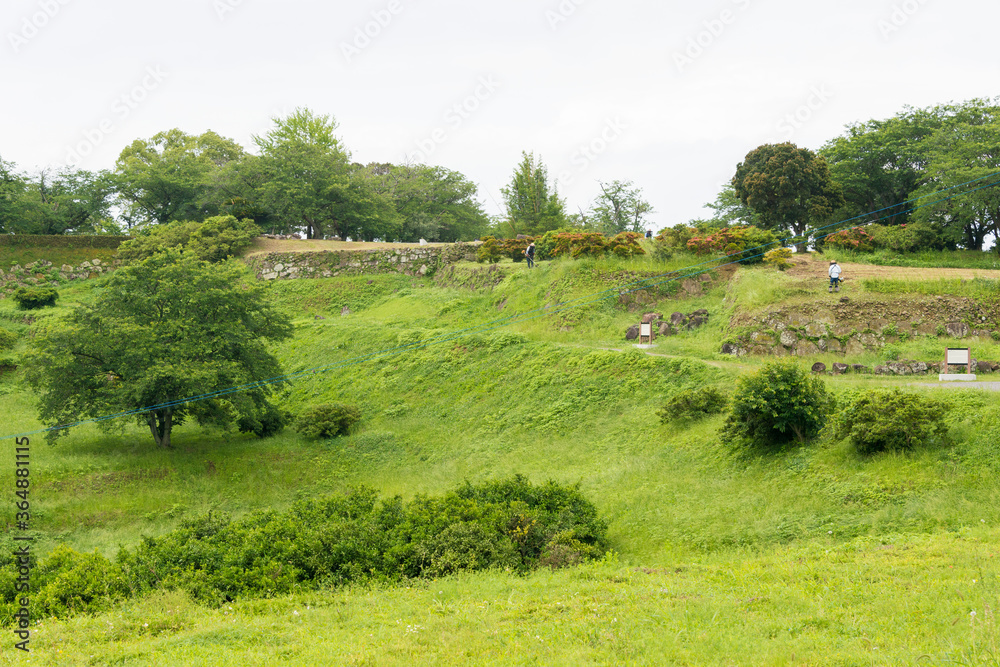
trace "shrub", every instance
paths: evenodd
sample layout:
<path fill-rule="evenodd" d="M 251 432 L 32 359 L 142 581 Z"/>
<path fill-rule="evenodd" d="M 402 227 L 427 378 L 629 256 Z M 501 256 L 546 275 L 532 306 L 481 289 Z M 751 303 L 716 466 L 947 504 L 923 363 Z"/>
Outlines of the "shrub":
<path fill-rule="evenodd" d="M 777 238 L 772 232 L 752 226 L 736 226 L 718 230 L 704 236 L 694 236 L 687 241 L 687 248 L 698 254 L 723 254 L 732 261 L 738 261 L 744 264 L 754 264 L 763 262 L 763 255 L 778 244 Z"/>
<path fill-rule="evenodd" d="M 267 403 L 255 413 L 248 412 L 239 416 L 236 422 L 238 430 L 242 433 L 252 433 L 260 438 L 267 438 L 281 432 L 291 419 L 291 414 Z"/>
<path fill-rule="evenodd" d="M 315 438 L 329 438 L 348 434 L 351 428 L 361 417 L 361 412 L 356 406 L 338 403 L 331 403 L 312 406 L 299 415 L 293 426 L 296 431 L 306 437 Z"/>
<path fill-rule="evenodd" d="M 703 232 L 696 228 L 681 224 L 672 227 L 664 229 L 654 237 L 654 241 L 658 248 L 661 246 L 670 252 L 674 252 L 688 249 L 688 243 L 692 238 L 709 233 L 705 227 Z"/>
<path fill-rule="evenodd" d="M 886 451 L 910 450 L 916 446 L 929 443 L 946 434 L 947 428 L 944 419 L 949 409 L 948 403 L 898 389 L 871 389 L 855 395 L 834 419 L 834 434 L 839 439 L 848 438 L 860 454 L 866 455 Z"/>
<path fill-rule="evenodd" d="M 494 236 L 486 236 L 481 239 L 482 241 L 477 250 L 477 261 L 480 263 L 495 263 L 499 262 L 502 256 L 502 250 L 499 242 Z"/>
<path fill-rule="evenodd" d="M 18 339 L 17 334 L 5 328 L 0 327 L 0 352 L 11 350 L 15 345 Z"/>
<path fill-rule="evenodd" d="M 525 261 L 526 257 L 524 253 L 532 239 L 528 237 L 520 239 L 515 238 L 511 239 L 504 239 L 499 242 L 502 254 L 510 257 L 515 262 Z"/>
<path fill-rule="evenodd" d="M 778 270 L 783 271 L 792 266 L 790 260 L 792 253 L 790 248 L 776 248 L 764 254 L 763 262 L 777 268 Z"/>
<path fill-rule="evenodd" d="M 716 414 L 724 411 L 728 401 L 727 397 L 715 387 L 703 387 L 695 389 L 682 391 L 670 398 L 667 402 L 657 413 L 662 423 L 664 424 L 683 419 L 700 419 L 709 415 Z"/>
<path fill-rule="evenodd" d="M 220 262 L 231 256 L 237 256 L 250 246 L 261 231 L 250 219 L 238 220 L 232 215 L 210 217 L 203 222 L 179 221 L 153 226 L 135 239 L 122 243 L 118 250 L 117 257 L 127 262 L 138 262 L 168 248 L 179 247 L 194 254 L 199 259 L 210 262 Z"/>
<path fill-rule="evenodd" d="M 626 258 L 638 255 L 644 255 L 645 251 L 639 244 L 644 235 L 634 232 L 621 232 L 608 241 L 608 249 L 615 255 L 622 258 Z"/>
<path fill-rule="evenodd" d="M 545 233 L 536 244 L 536 251 L 540 259 L 550 259 L 568 256 L 574 258 L 603 256 L 608 250 L 608 240 L 603 234 L 595 232 L 563 231 Z"/>
<path fill-rule="evenodd" d="M 873 246 L 872 238 L 864 228 L 860 227 L 855 227 L 839 231 L 828 236 L 823 240 L 823 244 L 835 248 L 846 249 L 860 252 L 864 252 L 872 250 Z"/>
<path fill-rule="evenodd" d="M 899 225 L 886 225 L 872 224 L 865 227 L 871 239 L 872 246 L 876 249 L 887 250 L 899 253 L 907 253 L 930 249 L 943 249 L 946 245 L 941 238 L 939 233 L 927 223 L 918 222 Z"/>
<path fill-rule="evenodd" d="M 822 380 L 810 377 L 790 361 L 768 364 L 758 372 L 740 377 L 737 381 L 737 388 L 731 402 L 731 411 L 720 433 L 723 440 L 735 446 L 763 449 L 777 449 L 793 441 L 803 443 L 819 434 L 834 403 Z"/>
<path fill-rule="evenodd" d="M 55 289 L 47 287 L 22 287 L 15 290 L 12 296 L 17 303 L 19 308 L 26 310 L 30 310 L 54 306 L 59 294 Z"/>
<path fill-rule="evenodd" d="M 120 568 L 98 553 L 88 554 L 79 553 L 64 545 L 56 547 L 35 573 L 37 592 L 34 597 L 35 615 L 62 617 L 74 614 L 106 611 L 116 602 L 125 598 L 128 593 Z"/>

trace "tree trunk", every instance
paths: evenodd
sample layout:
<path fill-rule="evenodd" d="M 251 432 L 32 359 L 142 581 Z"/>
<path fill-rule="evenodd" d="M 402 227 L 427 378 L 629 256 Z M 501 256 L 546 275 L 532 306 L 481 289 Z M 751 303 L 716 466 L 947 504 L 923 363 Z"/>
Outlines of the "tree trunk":
<path fill-rule="evenodd" d="M 155 443 L 159 446 L 167 449 L 171 449 L 170 436 L 172 425 L 172 411 L 167 408 L 148 412 L 147 421 Z"/>

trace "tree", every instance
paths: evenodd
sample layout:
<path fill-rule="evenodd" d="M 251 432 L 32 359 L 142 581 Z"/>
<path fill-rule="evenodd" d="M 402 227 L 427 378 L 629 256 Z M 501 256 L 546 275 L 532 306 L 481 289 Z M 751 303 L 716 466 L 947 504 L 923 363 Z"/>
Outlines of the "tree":
<path fill-rule="evenodd" d="M 16 170 L 16 165 L 0 158 L 0 233 L 11 233 L 20 222 L 22 201 L 26 187 L 24 179 Z"/>
<path fill-rule="evenodd" d="M 690 220 L 688 226 L 698 228 L 709 229 L 719 229 L 736 226 L 761 226 L 758 220 L 758 215 L 739 199 L 730 181 L 724 185 L 714 201 L 705 205 L 706 208 L 712 209 L 714 213 L 711 218 Z"/>
<path fill-rule="evenodd" d="M 546 232 L 568 226 L 564 202 L 558 197 L 558 193 L 554 188 L 550 191 L 546 167 L 530 153 L 522 152 L 522 160 L 515 170 L 509 185 L 501 188 L 506 214 L 504 222 L 512 236 L 519 234 L 541 235 Z"/>
<path fill-rule="evenodd" d="M 239 255 L 250 246 L 260 233 L 260 229 L 249 219 L 239 220 L 232 216 L 214 216 L 202 222 L 174 222 L 156 226 L 145 230 L 136 237 L 121 244 L 117 252 L 117 257 L 126 262 L 140 261 L 169 248 L 184 249 L 203 261 L 217 262 Z"/>
<path fill-rule="evenodd" d="M 833 399 L 827 392 L 822 380 L 810 377 L 790 361 L 768 364 L 758 372 L 742 376 L 737 381 L 737 388 L 731 402 L 731 411 L 720 434 L 724 440 L 734 445 L 760 449 L 776 449 L 792 441 L 802 443 L 818 435 L 833 404 Z"/>
<path fill-rule="evenodd" d="M 400 165 L 372 163 L 363 168 L 363 172 L 376 192 L 391 199 L 396 211 L 401 218 L 401 224 L 396 233 L 396 239 L 403 242 L 414 242 L 422 238 L 429 241 L 450 242 L 475 240 L 484 235 L 489 225 L 489 220 L 477 198 L 478 187 L 460 173 L 440 167 L 423 165 Z"/>
<path fill-rule="evenodd" d="M 906 224 L 909 220 L 911 207 L 905 204 L 922 180 L 928 161 L 926 140 L 942 125 L 942 118 L 937 111 L 908 108 L 890 119 L 869 121 L 848 126 L 846 134 L 828 142 L 818 152 L 829 164 L 831 179 L 841 185 L 845 202 L 839 217 L 845 219 L 872 214 L 851 223 L 878 222 L 885 224 Z"/>
<path fill-rule="evenodd" d="M 40 421 L 51 426 L 121 414 L 135 414 L 140 425 L 147 425 L 157 446 L 170 448 L 172 427 L 191 417 L 202 424 L 228 426 L 234 423 L 243 431 L 267 435 L 281 427 L 282 416 L 267 400 L 282 373 L 277 359 L 267 351 L 265 343 L 290 337 L 291 321 L 267 301 L 264 287 L 252 280 L 246 268 L 234 260 L 213 265 L 177 250 L 169 250 L 115 271 L 93 304 L 75 307 L 65 318 L 48 325 L 36 338 L 26 360 L 26 377 L 39 395 Z M 214 395 L 208 399 L 184 402 L 188 398 Z M 98 424 L 111 429 L 112 420 L 101 420 Z M 66 432 L 61 430 L 48 433 L 53 439 Z M 234 387 L 240 391 L 215 395 Z"/>
<path fill-rule="evenodd" d="M 111 209 L 114 192 L 113 176 L 108 172 L 93 173 L 81 170 L 65 170 L 52 176 L 46 171 L 40 172 L 35 180 L 27 182 L 21 201 L 19 218 L 9 231 L 28 234 L 120 233 L 120 229 L 113 219 Z"/>
<path fill-rule="evenodd" d="M 137 140 L 123 150 L 116 163 L 115 179 L 117 191 L 123 203 L 123 218 L 129 228 L 151 223 L 165 223 L 178 220 L 191 220 L 200 221 L 220 211 L 212 196 L 216 172 L 227 164 L 242 158 L 245 150 L 235 142 L 210 131 L 197 136 L 187 134 L 176 128 L 155 135 L 147 140 Z"/>
<path fill-rule="evenodd" d="M 274 118 L 274 128 L 264 135 L 252 137 L 261 152 L 260 161 L 263 180 L 257 192 L 265 206 L 270 210 L 278 224 L 286 228 L 304 228 L 308 238 L 337 235 L 365 240 L 390 237 L 398 230 L 399 218 L 388 198 L 376 192 L 360 169 L 350 166 L 350 156 L 334 133 L 337 127 L 336 121 L 328 115 L 317 116 L 307 109 L 297 109 L 286 118 Z"/>
<path fill-rule="evenodd" d="M 845 202 L 839 187 L 832 181 L 826 161 L 811 151 L 787 142 L 779 144 L 765 144 L 748 153 L 744 161 L 738 165 L 732 184 L 739 200 L 759 215 L 758 222 L 764 227 L 780 233 L 789 231 L 800 239 L 797 244 L 799 251 L 805 251 L 807 231 L 822 221 Z"/>
<path fill-rule="evenodd" d="M 592 222 L 598 230 L 606 234 L 612 235 L 624 232 L 644 233 L 647 226 L 646 215 L 653 212 L 653 208 L 642 196 L 642 190 L 630 181 L 615 180 L 608 184 L 599 181 L 601 193 L 594 201 L 591 208 Z"/>
<path fill-rule="evenodd" d="M 1000 239 L 1000 188 L 995 174 L 1000 170 L 1000 107 L 991 105 L 985 100 L 975 100 L 955 109 L 954 115 L 926 141 L 928 162 L 922 187 L 912 194 L 924 197 L 919 203 L 927 203 L 913 214 L 914 221 L 931 224 L 950 246 L 959 245 L 969 249 L 982 250 L 986 239 L 990 234 Z M 948 193 L 940 195 L 933 194 L 948 189 Z"/>

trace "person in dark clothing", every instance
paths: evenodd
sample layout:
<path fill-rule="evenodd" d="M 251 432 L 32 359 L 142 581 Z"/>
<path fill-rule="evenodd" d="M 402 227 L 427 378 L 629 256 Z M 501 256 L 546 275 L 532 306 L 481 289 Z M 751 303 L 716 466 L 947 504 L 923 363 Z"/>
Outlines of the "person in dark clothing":
<path fill-rule="evenodd" d="M 535 248 L 535 244 L 532 242 L 530 242 L 524 253 L 527 259 L 528 268 L 533 268 L 534 264 Z"/>

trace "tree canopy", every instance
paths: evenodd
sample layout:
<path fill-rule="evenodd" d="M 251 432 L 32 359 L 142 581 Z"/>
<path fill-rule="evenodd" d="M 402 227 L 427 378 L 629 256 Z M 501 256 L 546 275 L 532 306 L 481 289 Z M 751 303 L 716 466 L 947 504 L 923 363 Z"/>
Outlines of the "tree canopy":
<path fill-rule="evenodd" d="M 269 304 L 264 287 L 251 279 L 246 268 L 234 260 L 212 265 L 177 249 L 156 254 L 138 263 L 122 267 L 113 274 L 93 304 L 76 307 L 62 319 L 45 326 L 26 356 L 27 378 L 39 396 L 39 419 L 48 426 L 73 424 L 81 420 L 132 412 L 140 425 L 147 425 L 157 446 L 171 447 L 171 428 L 191 417 L 202 424 L 235 425 L 242 431 L 267 435 L 279 429 L 284 418 L 267 400 L 276 385 L 262 382 L 282 375 L 278 361 L 267 349 L 265 343 L 291 336 L 290 319 Z M 190 403 L 177 402 L 191 397 L 208 395 L 239 386 L 240 391 Z M 106 419 L 98 424 L 112 429 L 115 422 Z M 65 430 L 49 431 L 51 439 L 64 434 Z"/>
<path fill-rule="evenodd" d="M 844 202 L 839 186 L 832 181 L 826 160 L 811 151 L 786 142 L 779 144 L 765 144 L 748 153 L 744 161 L 738 165 L 732 184 L 735 192 L 741 202 L 758 214 L 758 223 L 765 228 L 778 232 L 790 232 L 801 239 L 811 227 L 823 221 Z M 797 244 L 804 250 L 804 239 Z"/>
<path fill-rule="evenodd" d="M 594 201 L 591 208 L 592 226 L 603 233 L 612 235 L 624 232 L 644 233 L 647 226 L 647 215 L 653 212 L 653 207 L 643 197 L 642 190 L 630 181 L 615 180 L 609 183 L 599 182 L 601 193 Z"/>
<path fill-rule="evenodd" d="M 522 152 L 522 160 L 515 169 L 510 184 L 500 189 L 506 211 L 505 223 L 511 236 L 518 234 L 538 235 L 567 226 L 564 202 L 559 198 L 557 190 L 549 186 L 547 169 L 540 159 L 536 159 L 533 153 Z"/>

